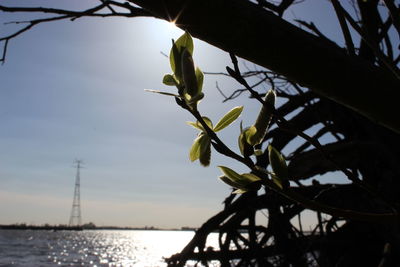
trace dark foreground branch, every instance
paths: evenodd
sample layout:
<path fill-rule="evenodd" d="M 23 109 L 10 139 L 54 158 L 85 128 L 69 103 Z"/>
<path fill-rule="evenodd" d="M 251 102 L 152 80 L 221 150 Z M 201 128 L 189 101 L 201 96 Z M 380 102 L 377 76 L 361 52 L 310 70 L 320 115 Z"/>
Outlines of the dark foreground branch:
<path fill-rule="evenodd" d="M 351 56 L 343 49 L 328 41 L 304 31 L 273 14 L 248 1 L 238 0 L 229 1 L 229 5 L 223 0 L 171 0 L 167 2 L 162 0 L 130 0 L 157 16 L 166 20 L 174 20 L 177 25 L 183 29 L 188 30 L 192 35 L 228 52 L 232 52 L 241 57 L 285 76 L 290 80 L 309 88 L 319 94 L 354 110 L 375 122 L 383 125 L 395 131 L 400 133 L 400 121 L 392 113 L 400 113 L 397 102 L 400 96 L 400 81 L 392 74 L 356 56 Z"/>

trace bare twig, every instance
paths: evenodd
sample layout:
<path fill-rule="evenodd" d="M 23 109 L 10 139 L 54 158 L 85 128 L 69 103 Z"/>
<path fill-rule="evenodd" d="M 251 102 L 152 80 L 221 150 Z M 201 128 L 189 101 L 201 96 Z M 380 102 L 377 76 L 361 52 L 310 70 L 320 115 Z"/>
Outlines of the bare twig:
<path fill-rule="evenodd" d="M 12 13 L 32 13 L 53 14 L 55 16 L 27 21 L 14 21 L 7 23 L 20 24 L 28 24 L 13 33 L 6 36 L 0 36 L 0 42 L 4 41 L 3 51 L 1 61 L 4 65 L 8 45 L 10 40 L 29 30 L 35 26 L 43 23 L 68 19 L 73 20 L 83 17 L 127 17 L 148 16 L 152 16 L 150 13 L 140 8 L 134 7 L 128 4 L 124 4 L 114 1 L 101 0 L 102 3 L 92 8 L 81 11 L 77 11 L 61 9 L 41 7 L 8 7 L 0 4 L 0 11 Z M 129 13 L 117 12 L 113 9 L 112 9 L 112 5 L 127 9 Z M 96 13 L 100 11 L 106 7 L 113 11 L 110 13 Z"/>
<path fill-rule="evenodd" d="M 8 39 L 6 40 L 5 41 L 3 49 L 2 58 L 1 57 L 0 61 L 3 65 L 5 62 L 7 50 L 8 42 L 9 40 Z"/>

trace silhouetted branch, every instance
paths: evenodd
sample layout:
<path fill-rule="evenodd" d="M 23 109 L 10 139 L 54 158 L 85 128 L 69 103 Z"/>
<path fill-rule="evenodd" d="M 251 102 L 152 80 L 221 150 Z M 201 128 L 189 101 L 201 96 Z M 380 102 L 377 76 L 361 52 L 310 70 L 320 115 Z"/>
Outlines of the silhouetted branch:
<path fill-rule="evenodd" d="M 338 6 L 340 5 L 338 1 L 339 0 L 331 0 L 331 2 L 335 10 L 335 12 L 337 16 L 345 41 L 346 45 L 346 47 L 350 55 L 355 55 L 355 50 L 351 35 L 347 24 L 341 8 Z"/>
<path fill-rule="evenodd" d="M 58 15 L 26 21 L 12 21 L 5 24 L 25 24 L 27 25 L 6 36 L 0 36 L 0 42 L 4 42 L 2 57 L 0 62 L 4 63 L 6 58 L 7 48 L 10 40 L 18 36 L 31 29 L 35 26 L 44 23 L 68 19 L 73 20 L 83 17 L 128 17 L 149 16 L 153 16 L 148 12 L 140 8 L 135 7 L 125 3 L 124 4 L 114 1 L 108 1 L 104 0 L 100 5 L 82 11 L 78 11 L 62 9 L 41 7 L 11 7 L 0 5 L 0 11 L 11 13 L 32 13 L 45 14 Z M 126 9 L 130 12 L 116 12 L 112 7 L 113 5 L 122 8 Z M 97 13 L 105 8 L 111 9 L 111 13 Z"/>
<path fill-rule="evenodd" d="M 390 14 L 390 16 L 393 22 L 394 27 L 395 27 L 400 39 L 400 8 L 395 6 L 395 4 L 393 0 L 384 0 L 384 2 L 388 9 Z"/>
<path fill-rule="evenodd" d="M 382 61 L 389 70 L 394 74 L 397 79 L 400 79 L 400 71 L 397 67 L 397 66 L 390 62 L 390 60 L 380 49 L 368 35 L 357 23 L 345 9 L 341 6 L 339 2 L 336 2 L 336 7 L 343 15 L 353 28 L 360 36 L 365 42 L 372 50 L 377 58 Z"/>
<path fill-rule="evenodd" d="M 271 106 L 266 106 L 273 111 L 273 115 L 276 119 L 275 121 L 280 129 L 291 132 L 296 136 L 301 137 L 312 145 L 320 152 L 322 156 L 332 164 L 339 170 L 346 175 L 348 179 L 362 188 L 372 195 L 381 199 L 386 202 L 386 204 L 392 208 L 395 212 L 392 216 L 397 217 L 397 212 L 393 205 L 387 202 L 386 198 L 380 194 L 364 181 L 360 180 L 358 177 L 338 163 L 332 155 L 326 151 L 324 147 L 320 143 L 317 139 L 311 137 L 304 132 L 294 127 L 292 123 L 288 121 L 282 116 L 276 112 L 275 107 Z M 241 76 L 240 71 L 237 60 L 234 54 L 230 53 L 231 59 L 234 66 L 234 70 L 228 67 L 227 68 L 228 73 L 247 89 L 262 105 L 267 105 L 259 95 L 259 94 L 252 89 L 249 85 L 245 79 Z M 277 190 L 276 185 L 265 179 L 263 181 L 265 185 L 272 189 L 276 190 L 285 196 L 288 193 L 284 190 Z M 304 205 L 311 205 L 306 207 L 320 211 L 314 207 L 312 203 L 309 202 L 305 203 L 300 202 L 306 200 L 298 195 L 297 202 L 298 202 Z M 331 209 L 327 207 L 320 207 L 335 213 L 335 208 Z M 338 214 L 334 214 L 328 213 L 334 216 L 338 216 Z M 253 169 L 253 172 L 260 173 Z M 259 176 L 262 177 L 263 175 Z"/>

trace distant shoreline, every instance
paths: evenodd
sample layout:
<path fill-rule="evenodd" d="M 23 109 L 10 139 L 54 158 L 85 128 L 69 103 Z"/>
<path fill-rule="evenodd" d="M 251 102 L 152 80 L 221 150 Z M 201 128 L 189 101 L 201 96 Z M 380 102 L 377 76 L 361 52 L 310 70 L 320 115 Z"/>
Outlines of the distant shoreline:
<path fill-rule="evenodd" d="M 186 227 L 182 227 L 179 229 L 167 229 L 152 227 L 128 227 L 106 226 L 102 226 L 98 227 L 93 225 L 87 226 L 88 225 L 79 226 L 57 225 L 37 225 L 15 224 L 9 225 L 0 225 L 0 230 L 37 230 L 60 231 L 71 231 L 94 230 L 156 230 L 163 231 L 161 230 L 178 231 L 196 231 L 197 228 Z"/>

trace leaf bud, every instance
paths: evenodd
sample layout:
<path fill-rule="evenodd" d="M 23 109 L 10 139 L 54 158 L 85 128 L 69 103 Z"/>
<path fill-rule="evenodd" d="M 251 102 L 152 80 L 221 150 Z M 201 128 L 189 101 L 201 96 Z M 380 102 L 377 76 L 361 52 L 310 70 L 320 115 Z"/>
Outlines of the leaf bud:
<path fill-rule="evenodd" d="M 181 67 L 183 79 L 185 87 L 185 93 L 186 93 L 191 97 L 195 97 L 197 94 L 198 90 L 197 86 L 198 86 L 196 77 L 194 64 L 193 59 L 190 53 L 187 49 L 184 49 L 182 54 L 181 61 Z"/>

